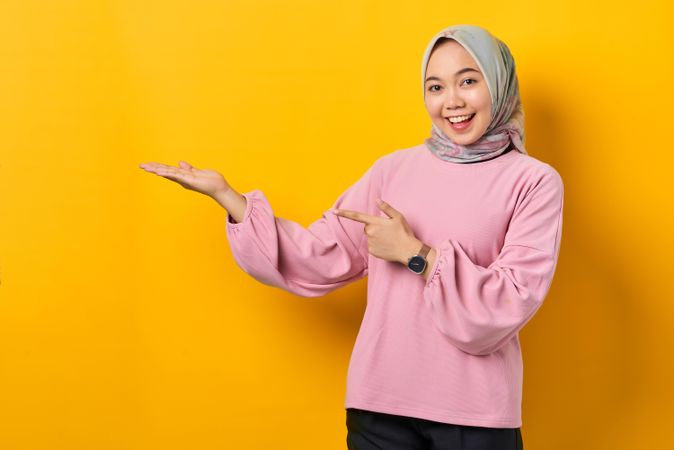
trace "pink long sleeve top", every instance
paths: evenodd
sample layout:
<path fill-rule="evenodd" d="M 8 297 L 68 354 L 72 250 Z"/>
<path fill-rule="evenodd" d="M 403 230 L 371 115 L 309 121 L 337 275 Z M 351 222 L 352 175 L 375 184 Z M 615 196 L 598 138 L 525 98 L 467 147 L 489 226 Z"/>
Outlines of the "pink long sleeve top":
<path fill-rule="evenodd" d="M 383 155 L 316 220 L 307 227 L 274 215 L 271 205 L 259 189 L 244 193 L 247 203 L 243 220 L 236 224 L 228 213 L 226 217 L 226 232 L 233 256 L 239 268 L 263 283 L 306 297 L 318 297 L 368 275 L 366 308 L 348 368 L 345 406 L 454 424 L 501 428 L 521 427 L 523 366 L 518 332 L 540 308 L 550 288 L 558 259 L 562 226 L 563 188 L 562 178 L 552 166 L 514 150 L 482 162 L 462 164 L 441 160 L 423 144 Z M 427 281 L 401 264 L 369 255 L 363 223 L 333 214 L 332 209 L 348 209 L 385 217 L 375 202 L 378 196 L 403 214 L 419 240 L 438 250 Z"/>

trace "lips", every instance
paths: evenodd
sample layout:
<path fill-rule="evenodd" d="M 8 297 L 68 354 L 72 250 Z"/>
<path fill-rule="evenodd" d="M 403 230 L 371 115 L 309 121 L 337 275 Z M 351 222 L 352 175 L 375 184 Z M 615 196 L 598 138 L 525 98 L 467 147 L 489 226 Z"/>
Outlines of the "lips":
<path fill-rule="evenodd" d="M 443 117 L 450 123 L 452 123 L 448 120 L 451 118 L 466 116 L 468 116 L 470 117 L 466 120 L 468 121 L 472 120 L 476 113 L 471 113 L 473 114 L 464 114 L 452 116 Z"/>
<path fill-rule="evenodd" d="M 469 118 L 461 122 L 457 123 L 451 123 L 447 117 L 446 120 L 450 128 L 455 131 L 459 131 L 462 132 L 468 129 L 472 125 L 472 121 L 476 114 L 475 113 L 471 115 L 470 114 Z"/>

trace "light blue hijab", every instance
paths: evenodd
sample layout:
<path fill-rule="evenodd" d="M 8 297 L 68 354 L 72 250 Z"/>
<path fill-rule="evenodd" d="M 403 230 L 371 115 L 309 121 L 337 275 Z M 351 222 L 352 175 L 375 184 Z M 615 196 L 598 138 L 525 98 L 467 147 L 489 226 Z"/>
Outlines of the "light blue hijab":
<path fill-rule="evenodd" d="M 468 163 L 491 159 L 503 153 L 511 147 L 525 154 L 524 114 L 520 97 L 514 59 L 506 44 L 481 27 L 470 25 L 455 25 L 442 30 L 432 38 L 425 51 L 422 64 L 422 91 L 425 95 L 425 84 L 426 68 L 435 43 L 441 38 L 453 39 L 465 48 L 474 59 L 485 77 L 492 101 L 492 115 L 490 124 L 481 138 L 475 142 L 464 146 L 456 143 L 447 137 L 445 133 L 433 123 L 430 137 L 425 140 L 426 145 L 435 155 L 444 160 L 456 163 Z"/>

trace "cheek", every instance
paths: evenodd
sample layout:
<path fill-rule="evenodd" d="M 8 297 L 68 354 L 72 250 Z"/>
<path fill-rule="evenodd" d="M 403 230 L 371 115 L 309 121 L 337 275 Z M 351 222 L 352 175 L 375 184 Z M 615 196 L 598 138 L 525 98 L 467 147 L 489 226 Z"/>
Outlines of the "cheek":
<path fill-rule="evenodd" d="M 479 98 L 475 100 L 480 104 L 480 109 L 491 112 L 491 98 L 488 90 L 481 90 L 480 93 Z"/>
<path fill-rule="evenodd" d="M 491 122 L 490 111 L 486 111 L 482 113 L 479 124 L 475 124 L 478 126 L 476 128 L 480 134 L 484 134 L 490 123 Z"/>
<path fill-rule="evenodd" d="M 433 114 L 437 114 L 441 111 L 442 107 L 442 102 L 440 99 L 436 98 L 429 98 L 427 97 L 425 101 L 426 108 L 429 113 Z"/>
<path fill-rule="evenodd" d="M 491 103 L 490 97 L 485 97 L 483 92 L 475 90 L 470 93 L 466 100 L 473 109 L 482 111 L 489 107 Z"/>
<path fill-rule="evenodd" d="M 482 95 L 476 95 L 474 99 L 473 105 L 476 110 L 480 112 L 480 124 L 482 128 L 487 128 L 491 120 L 491 99 Z"/>

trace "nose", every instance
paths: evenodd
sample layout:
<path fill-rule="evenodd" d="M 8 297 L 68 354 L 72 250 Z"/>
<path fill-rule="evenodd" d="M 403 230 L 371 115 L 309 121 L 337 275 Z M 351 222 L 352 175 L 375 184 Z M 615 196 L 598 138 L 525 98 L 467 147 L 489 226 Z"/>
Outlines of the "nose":
<path fill-rule="evenodd" d="M 457 90 L 450 87 L 445 90 L 445 94 L 444 99 L 443 108 L 448 111 L 463 108 L 465 105 L 458 90 Z"/>

